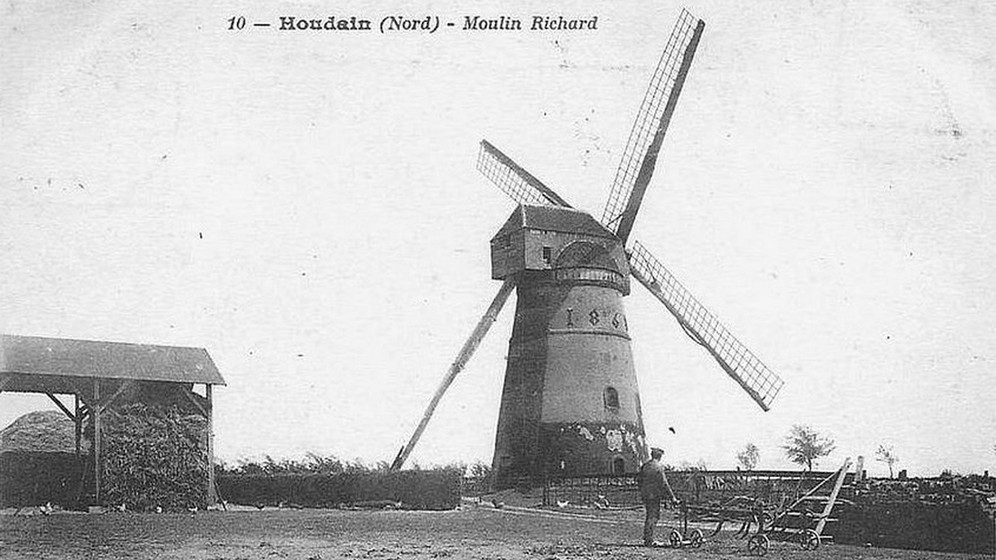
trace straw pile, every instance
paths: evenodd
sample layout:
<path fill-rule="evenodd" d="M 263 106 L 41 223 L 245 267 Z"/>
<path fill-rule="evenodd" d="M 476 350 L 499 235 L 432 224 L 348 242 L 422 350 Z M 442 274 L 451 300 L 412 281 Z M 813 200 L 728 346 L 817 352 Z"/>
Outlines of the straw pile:
<path fill-rule="evenodd" d="M 0 432 L 0 453 L 18 451 L 40 453 L 75 453 L 75 424 L 59 410 L 49 410 L 31 412 L 20 417 Z"/>
<path fill-rule="evenodd" d="M 21 507 L 51 503 L 66 505 L 75 502 L 81 474 L 80 463 L 75 457 L 75 425 L 60 411 L 38 411 L 23 415 L 0 432 L 0 507 Z"/>
<path fill-rule="evenodd" d="M 131 511 L 151 511 L 161 507 L 163 511 L 178 511 L 206 507 L 206 491 L 208 476 L 205 433 L 207 421 L 200 415 L 184 413 L 178 406 L 149 405 L 136 403 L 110 409 L 102 420 L 103 473 L 102 488 L 102 501 L 109 505 L 124 505 Z"/>

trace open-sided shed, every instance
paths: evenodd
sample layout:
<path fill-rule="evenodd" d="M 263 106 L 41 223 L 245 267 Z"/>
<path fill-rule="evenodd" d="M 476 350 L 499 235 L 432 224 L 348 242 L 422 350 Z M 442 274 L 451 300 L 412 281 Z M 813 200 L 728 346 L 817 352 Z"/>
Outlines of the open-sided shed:
<path fill-rule="evenodd" d="M 198 348 L 26 336 L 0 335 L 0 391 L 45 394 L 75 423 L 76 453 L 80 454 L 84 426 L 88 421 L 93 429 L 92 453 L 93 489 L 96 502 L 101 504 L 101 416 L 111 404 L 124 395 L 140 401 L 144 395 L 168 393 L 170 397 L 187 400 L 206 420 L 206 440 L 208 472 L 206 494 L 209 505 L 215 503 L 212 403 L 212 386 L 226 384 L 206 350 Z M 204 396 L 197 394 L 193 389 L 198 384 L 204 384 Z M 73 402 L 67 405 L 59 396 L 72 396 Z"/>

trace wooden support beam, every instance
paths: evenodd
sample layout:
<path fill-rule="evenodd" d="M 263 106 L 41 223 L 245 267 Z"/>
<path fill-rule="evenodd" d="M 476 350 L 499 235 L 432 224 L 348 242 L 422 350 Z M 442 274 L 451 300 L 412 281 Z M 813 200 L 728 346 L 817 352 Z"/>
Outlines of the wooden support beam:
<path fill-rule="evenodd" d="M 50 393 L 45 393 L 69 419 L 76 423 L 76 418 L 75 414 L 71 412 L 54 394 Z"/>
<path fill-rule="evenodd" d="M 207 423 L 206 427 L 208 463 L 208 483 L 207 502 L 209 506 L 217 504 L 217 495 L 214 464 L 214 445 L 213 422 L 213 407 L 212 386 L 206 383 L 205 387 L 206 391 L 207 409 L 206 413 Z"/>
<path fill-rule="evenodd" d="M 826 505 L 814 530 L 817 535 L 821 535 L 823 530 L 832 511 L 850 465 L 850 458 L 848 457 L 838 472 L 834 487 L 830 495 Z"/>
<path fill-rule="evenodd" d="M 100 412 L 103 412 L 120 394 L 134 383 L 130 380 L 125 380 L 110 397 L 102 401 L 99 398 L 95 398 L 95 402 L 98 403 L 96 408 L 99 408 Z"/>
<path fill-rule="evenodd" d="M 794 510 L 796 506 L 815 494 L 822 486 L 833 479 L 836 473 L 831 473 L 818 484 L 798 498 L 786 509 L 789 510 Z M 801 484 L 803 479 L 799 478 L 799 483 Z"/>
<path fill-rule="evenodd" d="M 90 395 L 85 394 L 84 392 L 77 393 L 79 400 L 82 404 L 81 405 L 81 411 L 83 414 L 85 416 L 91 412 L 94 407 L 94 401 Z"/>
<path fill-rule="evenodd" d="M 408 442 L 401 450 L 395 458 L 391 466 L 391 470 L 400 470 L 420 438 L 432 416 L 437 406 L 457 375 L 461 372 L 493 324 L 515 286 L 515 281 L 511 279 L 506 279 L 483 316 L 481 318 L 448 370 L 425 410 L 422 418 Z"/>
<path fill-rule="evenodd" d="M 81 454 L 82 425 L 83 419 L 83 415 L 80 403 L 80 398 L 78 394 L 74 395 L 75 413 L 74 426 L 75 424 L 75 452 L 78 460 Z"/>
<path fill-rule="evenodd" d="M 184 395 L 202 414 L 206 418 L 210 418 L 209 410 L 205 405 L 198 401 L 198 398 L 192 390 L 187 390 L 180 388 L 181 391 Z M 205 385 L 208 387 L 207 394 L 210 395 L 210 390 L 210 385 Z M 210 401 L 210 396 L 206 398 L 209 404 Z"/>
<path fill-rule="evenodd" d="M 95 497 L 95 505 L 101 505 L 101 425 L 100 421 L 101 411 L 101 406 L 97 405 L 92 407 L 91 413 L 94 431 L 93 442 Z M 92 400 L 95 404 L 100 402 L 100 384 L 98 378 L 93 378 Z"/>

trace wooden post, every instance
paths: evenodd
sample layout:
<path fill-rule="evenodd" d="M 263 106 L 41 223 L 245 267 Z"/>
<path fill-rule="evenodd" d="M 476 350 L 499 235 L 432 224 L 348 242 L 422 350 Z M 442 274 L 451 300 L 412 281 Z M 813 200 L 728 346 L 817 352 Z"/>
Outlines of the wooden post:
<path fill-rule="evenodd" d="M 75 416 L 74 414 L 75 436 L 75 450 L 77 458 L 77 461 L 79 461 L 81 449 L 82 423 L 79 393 L 74 394 L 74 408 Z"/>
<path fill-rule="evenodd" d="M 857 458 L 855 474 L 854 483 L 862 482 L 863 480 L 864 457 L 859 455 Z"/>
<path fill-rule="evenodd" d="M 215 484 L 214 456 L 213 427 L 213 414 L 212 385 L 205 384 L 207 404 L 207 435 L 208 477 L 207 502 L 208 506 L 214 506 L 217 502 L 217 496 Z"/>
<path fill-rule="evenodd" d="M 101 505 L 101 425 L 100 421 L 101 409 L 99 402 L 100 398 L 100 387 L 98 378 L 93 378 L 93 392 L 90 415 L 91 414 L 94 433 L 93 443 L 94 461 L 95 505 Z"/>

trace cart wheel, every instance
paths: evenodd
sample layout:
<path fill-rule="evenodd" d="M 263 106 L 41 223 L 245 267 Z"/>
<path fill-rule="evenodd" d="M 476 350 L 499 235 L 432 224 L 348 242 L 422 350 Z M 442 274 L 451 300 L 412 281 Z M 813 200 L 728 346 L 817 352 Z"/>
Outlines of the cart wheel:
<path fill-rule="evenodd" d="M 682 546 L 683 543 L 682 534 L 675 529 L 670 532 L 668 542 L 671 547 L 678 548 Z"/>
<path fill-rule="evenodd" d="M 759 522 L 759 526 L 761 530 L 765 530 L 770 529 L 773 521 L 772 517 L 768 512 L 763 512 L 760 517 Z"/>
<path fill-rule="evenodd" d="M 690 545 L 695 548 L 698 548 L 702 546 L 704 541 L 704 537 L 703 532 L 699 529 L 695 529 L 691 532 L 690 539 Z"/>
<path fill-rule="evenodd" d="M 756 534 L 748 540 L 748 554 L 756 556 L 763 556 L 767 554 L 769 547 L 769 540 L 767 536 L 762 534 Z"/>
<path fill-rule="evenodd" d="M 807 529 L 802 535 L 802 547 L 806 550 L 814 550 L 818 549 L 821 543 L 820 535 L 811 529 Z"/>

